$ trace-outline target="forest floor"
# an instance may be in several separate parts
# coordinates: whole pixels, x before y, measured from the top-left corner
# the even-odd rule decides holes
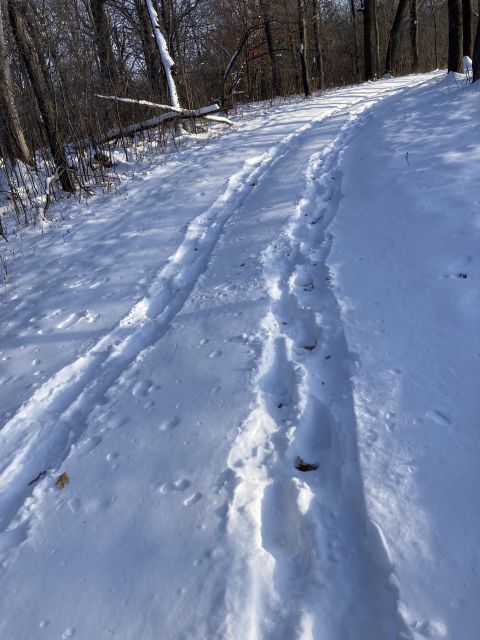
[[[95,195],[87,205],[62,200],[48,212],[57,223],[19,232],[7,287],[1,292],[0,403],[3,414],[0,433],[0,637],[9,640],[113,639],[124,640],[416,640],[429,639],[476,640],[480,637],[480,511],[478,507],[480,444],[480,193],[478,187],[480,136],[478,90],[438,72],[374,82],[271,106],[253,105],[237,118],[236,129],[137,167],[130,165],[116,193]]]

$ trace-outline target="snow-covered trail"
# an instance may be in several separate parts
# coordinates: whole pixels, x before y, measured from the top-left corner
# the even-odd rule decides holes
[[[366,513],[356,439],[356,424],[351,377],[357,361],[347,347],[339,308],[331,287],[331,275],[326,266],[332,240],[324,235],[336,211],[341,197],[338,164],[343,151],[364,121],[364,114],[374,103],[366,103],[331,118],[337,133],[332,142],[310,156],[305,171],[306,184],[293,217],[280,237],[264,251],[262,261],[271,304],[262,324],[264,347],[256,379],[257,401],[228,458],[239,484],[230,507],[229,533],[240,549],[228,588],[233,611],[227,634],[229,638],[392,638],[411,638],[398,610],[398,589],[391,582],[392,569],[379,532]],[[291,473],[297,459],[320,465],[317,473]]]
[[[145,278],[130,308],[121,300],[113,322],[100,336],[85,343],[13,411],[1,432],[0,518],[2,523],[3,589],[15,594],[14,600],[1,605],[0,629],[4,638],[119,637],[292,639],[326,637],[332,640],[362,636],[384,640],[409,636],[397,610],[397,590],[390,581],[391,568],[381,537],[366,515],[356,442],[351,376],[354,359],[348,350],[325,262],[330,247],[325,232],[341,196],[337,168],[342,152],[381,98],[433,77],[419,76],[340,90],[269,118],[265,126],[251,127],[248,153],[239,165],[226,143],[214,142],[210,167],[220,166],[203,208],[195,212],[173,252],[170,238],[160,246],[154,268],[147,227]],[[295,455],[321,464],[317,474],[303,474],[293,469]],[[52,487],[55,476],[66,469],[72,482],[62,493]],[[185,202],[196,186],[181,187],[189,172],[178,180],[179,200]],[[113,229],[105,228],[103,238],[111,237],[113,257],[121,255]],[[51,474],[32,486],[28,483],[45,469]],[[18,615],[29,601],[28,615]]]

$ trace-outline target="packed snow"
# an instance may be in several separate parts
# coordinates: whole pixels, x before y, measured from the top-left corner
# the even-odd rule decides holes
[[[476,506],[480,449],[478,382],[480,378],[479,266],[480,210],[476,166],[479,156],[478,91],[459,76],[436,73],[387,79],[300,99],[244,108],[234,129],[140,164],[121,162],[121,185],[84,203],[60,201],[49,210],[52,222],[17,231],[2,300],[0,472],[0,637],[10,640],[116,638],[120,640],[373,640],[479,640],[480,515]]]

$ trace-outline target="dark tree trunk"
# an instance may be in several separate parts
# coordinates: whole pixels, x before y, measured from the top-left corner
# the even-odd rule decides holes
[[[387,73],[393,74],[395,69],[396,57],[398,43],[398,39],[403,16],[404,15],[408,0],[399,0],[399,2],[390,33],[389,38],[386,57],[384,70]]]
[[[13,161],[20,160],[27,164],[33,164],[33,158],[26,142],[15,101],[11,76],[10,69],[7,58],[8,47],[5,39],[4,26],[4,0],[0,0],[0,144],[4,155]]]
[[[377,16],[377,7],[376,0],[371,0],[371,7],[374,35],[374,74],[377,79],[381,71],[380,70],[379,44],[379,32]]]
[[[463,55],[471,58],[473,54],[472,48],[473,44],[472,39],[472,24],[473,8],[473,4],[472,0],[463,0],[462,4],[463,8]]]
[[[222,109],[233,108],[232,94],[235,88],[235,82],[232,82],[228,88],[228,81],[232,71],[237,61],[245,47],[248,41],[251,31],[250,29],[247,29],[241,38],[234,53],[229,62],[225,70],[222,83],[221,99]]]
[[[8,0],[8,12],[13,34],[33,90],[44,127],[46,136],[63,190],[71,193],[75,192],[75,184],[68,167],[64,146],[60,137],[56,110],[54,90],[48,71],[40,55],[39,39],[32,24],[28,19],[28,6],[25,0]]]
[[[135,0],[135,7],[137,15],[139,28],[139,33],[146,65],[149,83],[153,93],[159,97],[163,97],[164,93],[164,85],[162,71],[162,65],[152,33],[150,19],[145,4],[143,0]]]
[[[95,38],[95,44],[100,65],[100,72],[103,86],[115,86],[118,80],[118,71],[113,52],[110,35],[110,30],[107,17],[105,10],[105,0],[89,0],[89,7],[91,14]]]
[[[324,89],[324,75],[323,58],[320,31],[320,13],[318,0],[313,0],[313,27],[315,50],[315,67],[318,83],[318,89]]]
[[[418,34],[418,0],[411,0],[410,5],[410,31],[411,53],[411,69],[412,73],[417,73],[419,68]]]
[[[448,18],[449,26],[448,59],[448,71],[463,73],[463,42],[462,19],[462,9],[461,0],[448,0]]]
[[[437,70],[439,66],[438,57],[438,40],[437,19],[435,9],[435,5],[433,0],[430,0],[430,7],[432,16],[434,31],[434,43],[435,63],[435,67]]]
[[[374,34],[373,20],[375,14],[374,9],[374,0],[364,0],[364,12],[363,10],[364,18],[364,78],[366,81],[375,79]]]
[[[282,92],[281,80],[276,57],[271,24],[271,6],[269,0],[260,0],[260,8],[262,13],[264,28],[268,49],[271,66],[272,76],[273,92],[275,96],[282,95],[283,91]]]
[[[352,20],[353,42],[353,50],[354,62],[353,66],[354,68],[355,80],[359,80],[360,76],[359,63],[358,42],[357,37],[356,14],[355,4],[355,0],[351,0],[351,14]]]
[[[479,81],[480,77],[480,18],[477,27],[476,35],[474,44],[473,57],[473,82]],[[479,17],[480,15],[480,0],[478,0],[478,5]]]
[[[307,57],[307,35],[305,13],[305,0],[298,0],[298,20],[300,44],[300,57],[302,73],[302,80],[304,93],[306,97],[311,96],[311,90],[308,72]]]

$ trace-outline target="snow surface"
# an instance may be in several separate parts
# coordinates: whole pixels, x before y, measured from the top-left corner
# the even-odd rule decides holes
[[[92,638],[187,640],[378,640],[439,638],[479,640],[479,513],[475,508],[480,448],[477,380],[480,374],[478,254],[480,202],[475,182],[480,145],[477,91],[434,73],[369,83],[264,110],[252,108],[222,137],[174,154],[154,166],[136,171],[131,165],[118,193],[93,197],[88,208],[63,202],[63,219],[40,235],[37,230],[23,230],[2,305],[4,334],[0,350],[1,405],[5,415],[0,433],[0,558],[1,564],[0,637],[14,640]],[[298,458],[319,468],[304,473],[295,468]],[[54,485],[62,472],[70,481],[62,490]]]

